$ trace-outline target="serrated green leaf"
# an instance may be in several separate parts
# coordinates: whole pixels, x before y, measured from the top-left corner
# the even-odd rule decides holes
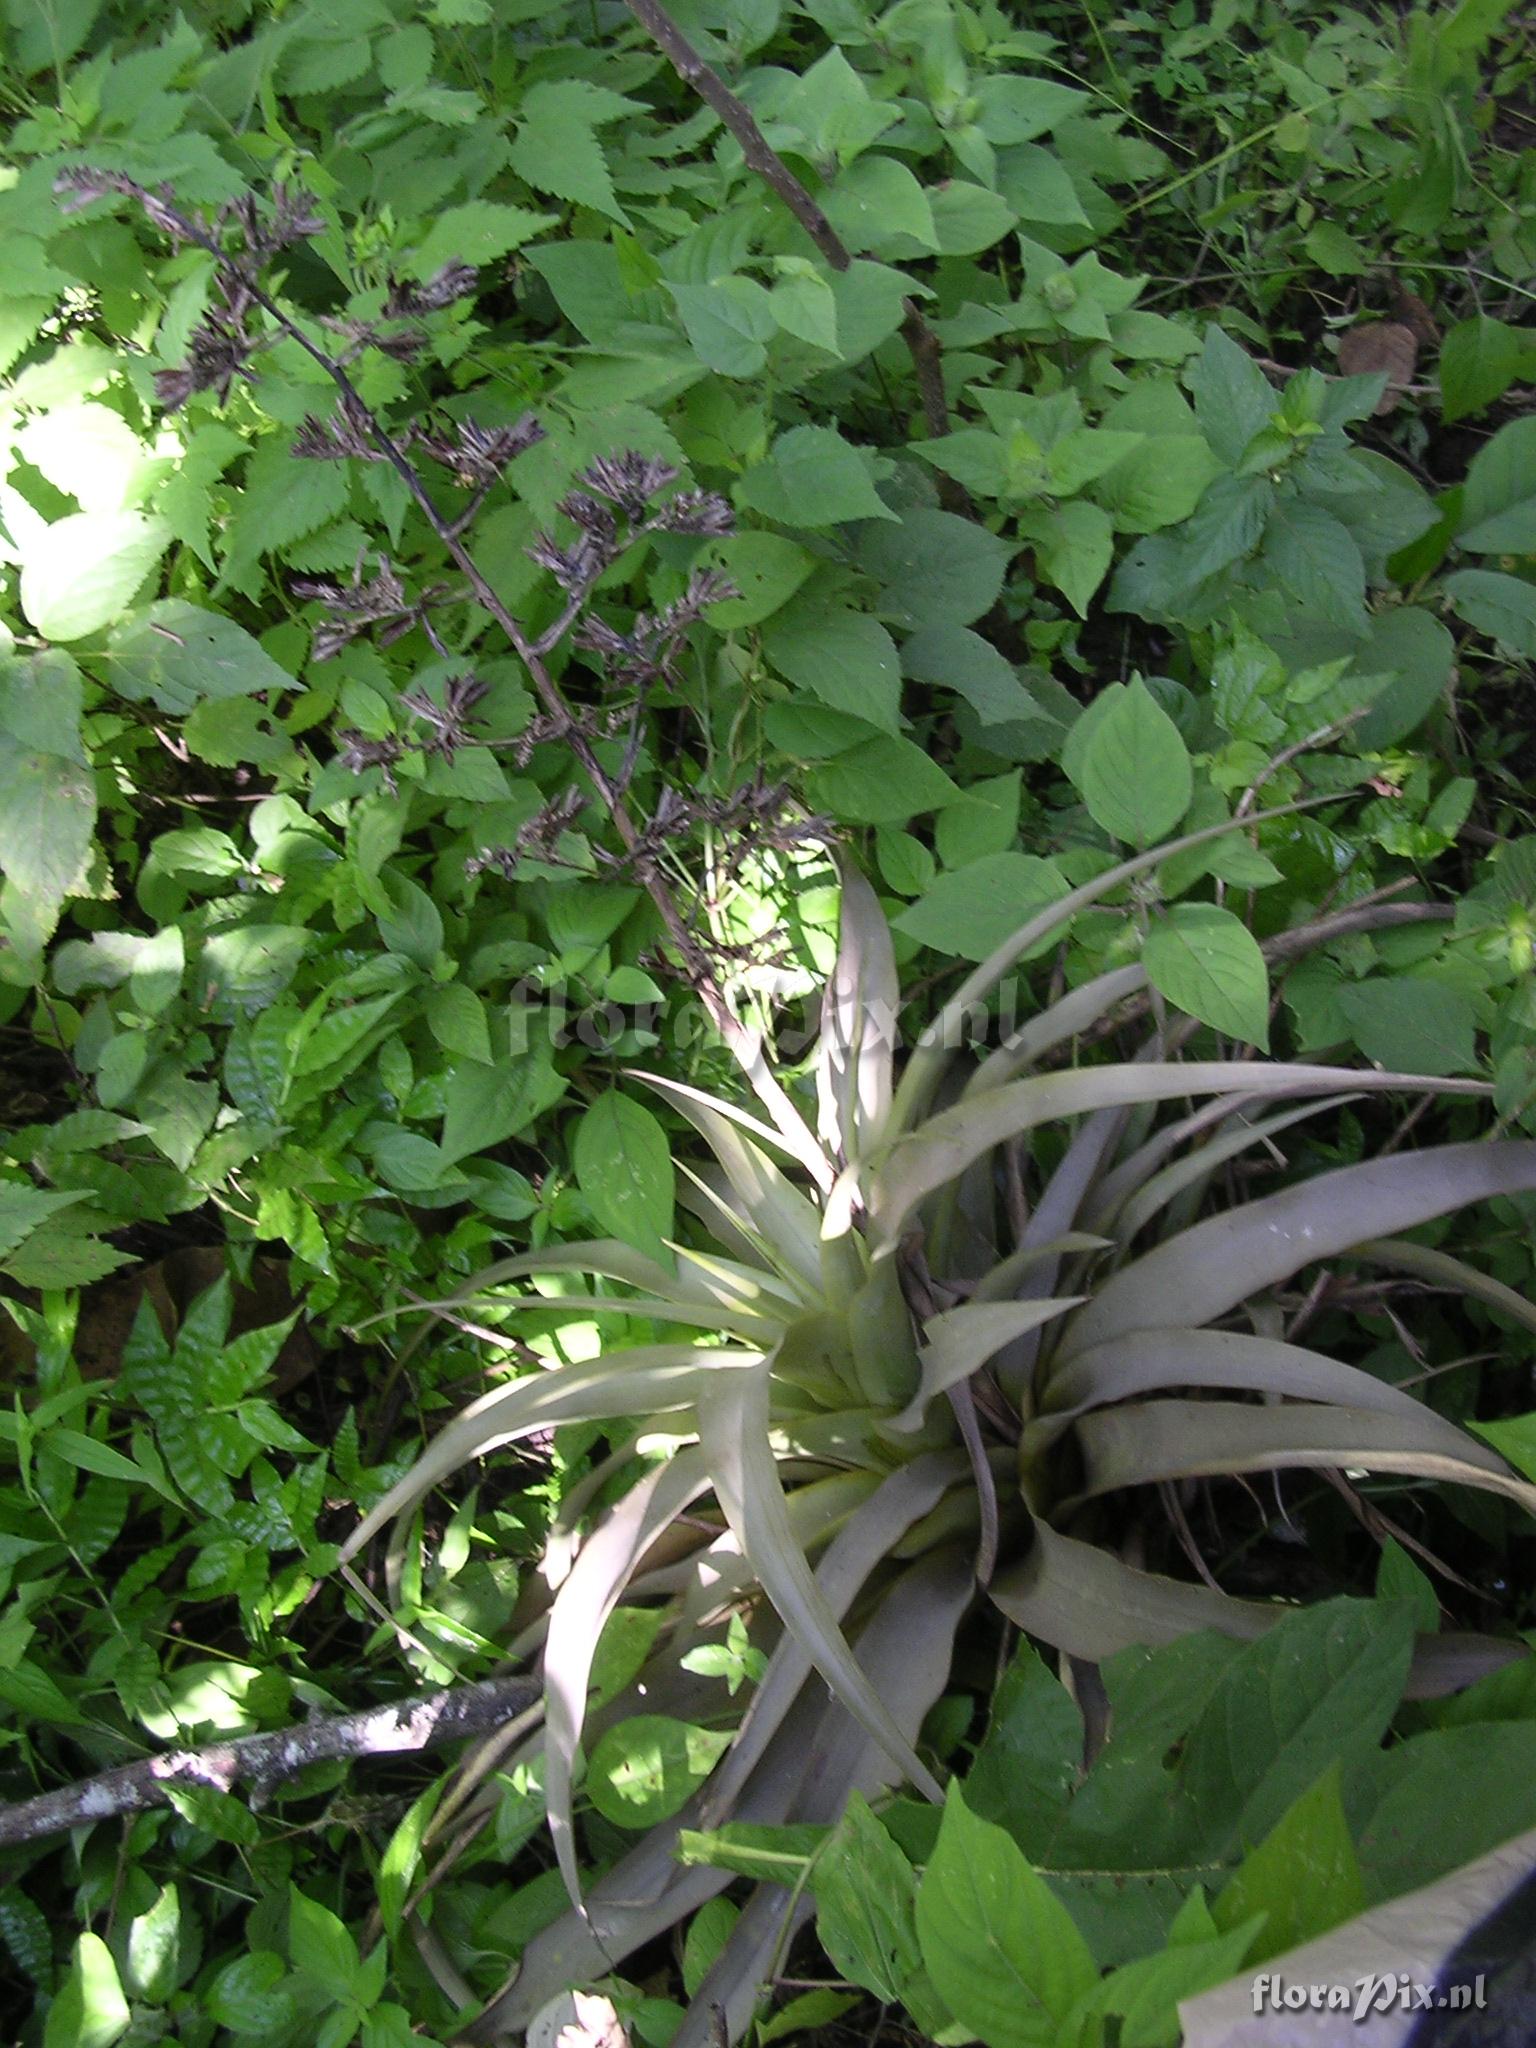
[[[583,79],[562,79],[535,83],[522,98],[510,158],[514,170],[534,189],[591,208],[628,227],[628,219],[615,197],[611,176],[595,128],[635,104]]]
[[[289,1953],[294,1968],[335,1994],[350,1989],[362,1968],[356,1941],[338,1916],[297,1889],[289,1889]]]
[[[845,711],[894,735],[900,731],[900,667],[895,646],[884,627],[863,613],[814,599],[792,601],[775,615],[763,634],[764,653],[778,673],[838,711]]]
[[[1138,678],[1122,689],[1096,718],[1078,761],[1065,763],[1095,822],[1116,838],[1136,847],[1150,847],[1169,835],[1188,809],[1193,791],[1193,776],[1188,751],[1172,720]]]
[[[1222,465],[1234,472],[1254,435],[1264,428],[1278,408],[1278,394],[1248,354],[1218,326],[1208,327],[1202,353],[1188,380],[1201,431]]]
[[[603,1229],[650,1255],[667,1258],[663,1240],[672,1234],[675,1197],[675,1176],[668,1137],[654,1113],[630,1097],[611,1089],[584,1112],[577,1126],[572,1149],[578,1184]]]
[[[937,1843],[917,1895],[916,1922],[925,1968],[935,1990],[959,2021],[990,2048],[1049,2048],[1071,2009],[1094,1988],[1098,1974],[1093,1958],[1067,1911],[1007,1834],[969,1811],[957,1780],[949,1788]]]
[[[476,200],[448,209],[436,217],[404,269],[408,275],[424,281],[452,262],[487,266],[558,224],[558,216],[503,203]],[[391,42],[411,33],[410,26],[396,31]]]
[[[720,546],[718,564],[740,594],[710,606],[704,614],[709,623],[727,630],[761,623],[788,602],[816,567],[816,557],[786,537],[760,531],[735,533]]]
[[[1036,568],[1042,579],[1061,591],[1081,617],[1087,617],[1089,603],[1109,570],[1113,557],[1113,525],[1109,514],[1098,505],[1081,499],[1070,499],[1044,514],[1031,509],[1019,522],[1020,532],[1034,543]]]
[[[55,929],[64,900],[83,885],[90,857],[97,806],[94,780],[85,767],[60,755],[24,749],[7,751],[0,759],[0,870],[19,894],[36,943],[41,944]]]
[[[1215,905],[1179,902],[1153,923],[1142,950],[1149,981],[1168,1001],[1222,1033],[1267,1050],[1268,1043],[1268,977],[1263,955],[1251,932],[1235,915]]]
[[[933,215],[926,194],[911,170],[893,156],[865,154],[842,173],[822,198],[823,209],[848,248],[855,254],[875,253],[902,256],[936,252],[938,244]]]
[[[963,626],[939,623],[917,632],[901,649],[901,668],[911,678],[953,691],[970,705],[984,725],[1041,716],[1038,703],[1019,679],[1012,665],[992,644]]]

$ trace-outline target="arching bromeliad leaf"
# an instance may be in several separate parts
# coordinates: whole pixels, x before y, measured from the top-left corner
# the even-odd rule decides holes
[[[1077,1499],[1163,1480],[1303,1466],[1342,1470],[1357,1468],[1467,1485],[1501,1494],[1536,1513],[1536,1487],[1514,1475],[1501,1458],[1425,1407],[1415,1417],[1295,1401],[1257,1409],[1246,1403],[1155,1400],[1124,1408],[1101,1409],[1080,1419],[1075,1433],[1084,1455],[1084,1479]]]
[[[1312,1262],[1333,1257],[1366,1239],[1393,1235],[1473,1202],[1536,1188],[1536,1142],[1513,1141],[1498,1147],[1477,1143],[1447,1146],[1341,1169],[1199,1223],[1121,1270],[1074,1319],[1063,1341],[1062,1357],[1130,1331],[1207,1323]],[[1351,1075],[1351,1086],[1392,1084],[1392,1077]]]
[[[851,1652],[790,1529],[780,1480],[768,1439],[768,1382],[765,1370],[715,1378],[699,1391],[698,1426],[721,1504],[766,1593],[786,1624],[798,1637],[834,1693],[915,1785],[931,1798],[939,1795],[934,1779],[896,1726]]]

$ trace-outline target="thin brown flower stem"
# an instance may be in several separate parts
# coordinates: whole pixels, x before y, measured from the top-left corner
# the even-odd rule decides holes
[[[768,142],[748,107],[693,47],[657,0],[624,0],[629,10],[666,56],[681,79],[713,110],[740,146],[748,167],[782,200],[832,268],[842,273],[850,269],[855,258],[821,207]],[[913,362],[927,436],[938,439],[950,431],[948,403],[943,385],[941,344],[913,298],[903,300],[902,336]],[[970,511],[969,498],[957,481],[940,473],[937,489],[950,510]]]
[[[227,254],[215,236],[178,214],[176,232],[206,251],[334,382],[352,416],[365,421],[371,437],[401,479],[436,539],[467,578],[476,602],[490,615],[526,668],[542,703],[561,731],[562,738],[607,809],[627,853],[640,849],[643,835],[628,811],[621,788],[608,776],[533,642],[484,576],[451,523],[443,518],[406,453],[362,399],[345,369],[306,334],[298,323],[256,281],[245,264]],[[688,981],[791,1152],[823,1188],[830,1184],[830,1170],[804,1121],[764,1060],[760,1035],[746,1028],[731,1008],[706,953],[690,929],[664,879],[647,863],[637,863],[638,876],[657,910]]]

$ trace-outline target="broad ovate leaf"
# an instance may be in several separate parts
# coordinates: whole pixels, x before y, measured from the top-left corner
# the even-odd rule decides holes
[[[652,1111],[632,1098],[611,1088],[581,1114],[572,1149],[578,1186],[599,1223],[623,1241],[661,1261],[666,1258],[665,1241],[672,1233],[675,1201],[675,1179],[669,1137]]]
[[[969,1811],[957,1779],[950,1785],[938,1839],[917,1893],[916,1922],[923,1962],[935,1990],[961,2023],[990,2048],[1052,2048],[1071,2009],[1092,1991],[1099,1975],[1093,1957],[1069,1913],[1005,1830]]]
[[[1194,787],[1189,753],[1174,723],[1139,678],[1115,692],[1099,716],[1096,705],[1083,719],[1092,726],[1082,747],[1067,754],[1068,768],[1095,822],[1114,837],[1135,847],[1149,847],[1173,829],[1188,809]]]
[[[1268,1045],[1268,973],[1259,945],[1243,922],[1229,911],[1207,903],[1179,903],[1154,922],[1144,943],[1143,960],[1150,983],[1172,1004],[1223,1034],[1265,1050]]]
[[[20,592],[21,607],[37,633],[54,642],[73,642],[95,634],[119,617],[157,563],[172,538],[168,523],[137,511],[99,511],[74,514],[28,534],[23,544]]]

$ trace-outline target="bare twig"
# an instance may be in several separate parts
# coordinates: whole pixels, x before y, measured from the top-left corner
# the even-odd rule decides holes
[[[1234,816],[1245,817],[1253,812],[1260,790],[1274,775],[1305,752],[1316,750],[1330,743],[1366,717],[1371,707],[1363,704],[1339,718],[1323,725],[1274,755],[1242,795],[1235,809]]]
[[[629,10],[668,58],[680,78],[715,112],[741,148],[747,165],[785,204],[832,268],[842,273],[851,267],[854,257],[812,195],[768,143],[750,110],[697,52],[657,0],[625,0]],[[905,298],[902,334],[913,363],[928,437],[940,438],[950,431],[939,341],[913,298]],[[956,480],[940,474],[939,493],[952,510],[969,511],[970,500]]]
[[[80,1825],[171,1804],[175,1790],[204,1788],[228,1793],[236,1784],[246,1785],[257,1800],[316,1761],[421,1752],[490,1730],[527,1709],[543,1693],[540,1680],[522,1676],[481,1681],[412,1697],[344,1716],[316,1716],[290,1729],[235,1738],[194,1749],[165,1752],[28,1800],[0,1807],[0,1847],[14,1847]]]

